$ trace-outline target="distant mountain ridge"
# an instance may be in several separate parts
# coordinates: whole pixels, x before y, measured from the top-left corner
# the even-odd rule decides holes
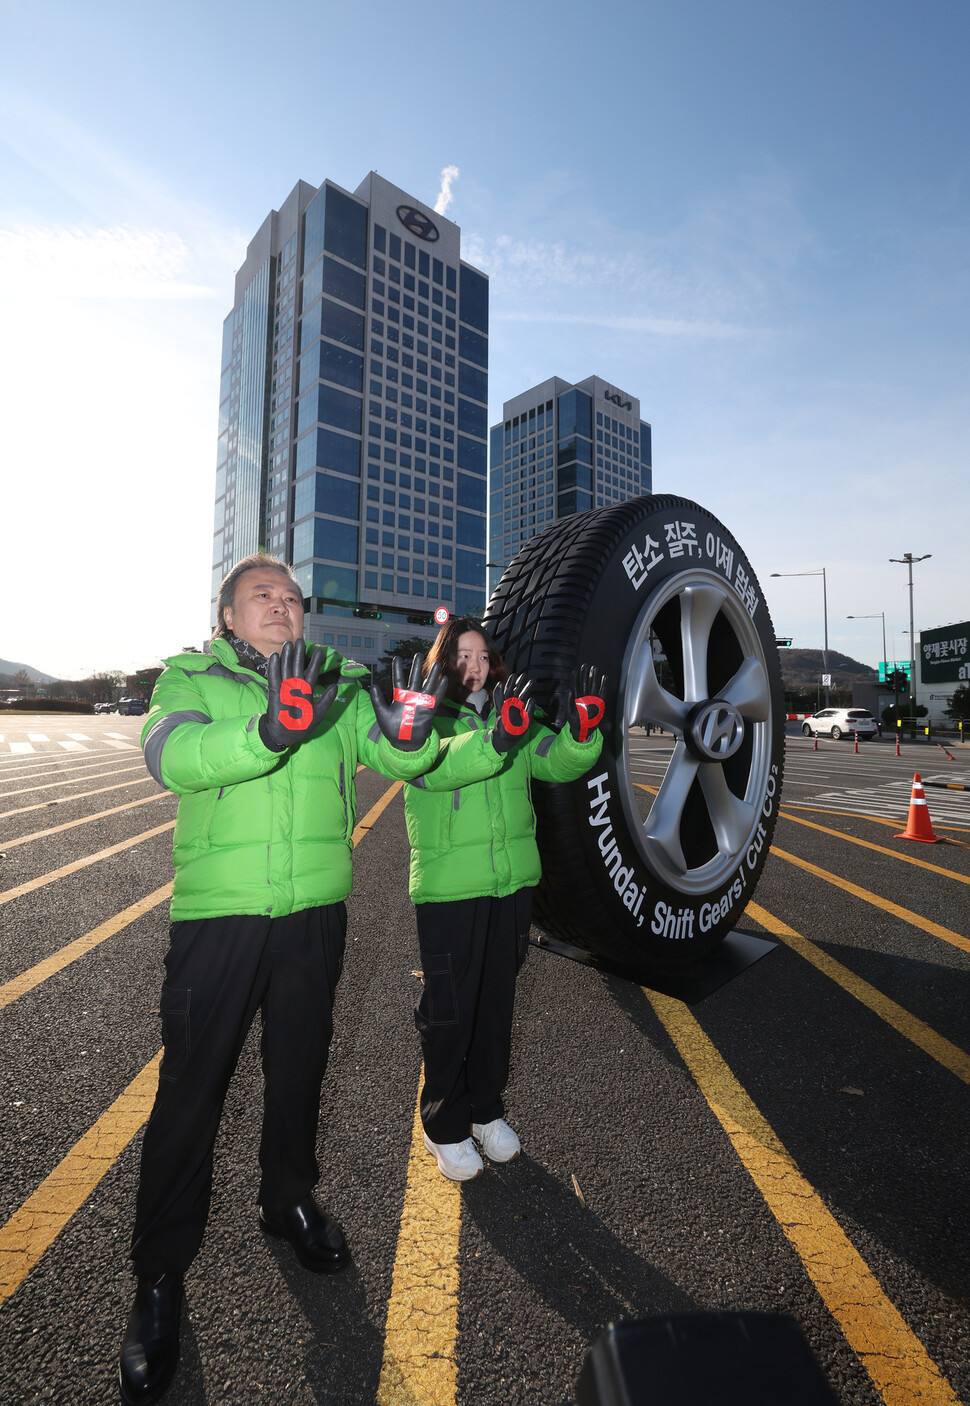
[[[22,669],[31,681],[37,683],[51,683],[59,681],[57,676],[51,676],[30,666],[16,662],[0,659],[0,686],[10,687],[14,685],[15,677]]]
[[[822,671],[822,650],[780,648],[779,653],[783,681],[787,687],[818,684]],[[833,686],[851,686],[852,682],[867,679],[876,680],[876,670],[838,651],[828,650],[829,671],[833,677]],[[57,677],[49,675],[26,664],[0,659],[0,687],[13,687],[17,673],[24,670],[32,682],[44,684],[58,682]]]
[[[779,648],[779,653],[783,683],[789,687],[818,684],[823,671],[822,650]],[[828,653],[828,671],[832,676],[833,687],[850,687],[853,682],[877,679],[877,670],[850,657],[830,649]]]

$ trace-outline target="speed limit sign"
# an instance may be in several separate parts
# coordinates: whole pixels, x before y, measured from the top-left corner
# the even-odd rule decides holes
[[[434,622],[439,625],[444,625],[449,620],[449,610],[442,606],[436,609],[434,613]]]

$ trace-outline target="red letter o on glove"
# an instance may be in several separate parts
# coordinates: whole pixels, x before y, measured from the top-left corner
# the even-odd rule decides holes
[[[605,701],[594,694],[575,699],[580,718],[580,731],[579,742],[585,742],[590,734],[601,722],[605,713]]]
[[[281,703],[296,712],[285,712],[282,708],[278,715],[278,720],[290,730],[306,730],[313,718],[313,709],[311,703],[307,701],[312,695],[311,685],[304,679],[299,677],[291,677],[282,682],[280,691]]]
[[[502,706],[501,713],[502,726],[509,735],[521,735],[528,731],[530,720],[523,703],[518,697],[512,697],[505,700]],[[514,707],[520,712],[522,719],[520,723],[513,722],[511,711]]]

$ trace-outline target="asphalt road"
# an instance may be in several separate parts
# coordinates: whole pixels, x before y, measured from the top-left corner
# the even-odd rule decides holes
[[[320,1121],[321,1199],[345,1227],[355,1258],[348,1273],[322,1279],[302,1271],[288,1247],[263,1238],[255,1221],[260,1085],[256,1038],[251,1035],[229,1094],[217,1147],[215,1191],[206,1242],[188,1277],[181,1366],[166,1403],[461,1403],[569,1403],[588,1347],[610,1319],[696,1309],[763,1309],[796,1317],[841,1403],[970,1402],[970,1250],[967,1175],[970,1164],[970,792],[926,790],[940,845],[899,842],[913,774],[970,786],[970,760],[921,745],[818,743],[789,738],[784,796],[771,858],[741,928],[780,940],[773,951],[693,1008],[535,948],[520,975],[508,1115],[523,1140],[523,1156],[459,1190],[442,1180],[424,1151],[411,1152],[420,1056],[410,1014],[420,986],[400,792],[358,835],[348,949]],[[115,1360],[133,1289],[126,1257],[141,1135],[160,1038],[158,1013],[174,803],[142,770],[138,718],[3,715],[0,735],[0,1402],[115,1402]],[[373,810],[390,783],[366,770],[358,775],[358,820]],[[643,775],[661,775],[669,738],[641,742]]]

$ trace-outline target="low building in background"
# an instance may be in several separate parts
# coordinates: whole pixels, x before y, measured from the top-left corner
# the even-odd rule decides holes
[[[927,707],[931,722],[950,724],[947,714],[954,692],[961,687],[970,687],[970,620],[920,631],[916,649],[918,679],[917,702]]]

